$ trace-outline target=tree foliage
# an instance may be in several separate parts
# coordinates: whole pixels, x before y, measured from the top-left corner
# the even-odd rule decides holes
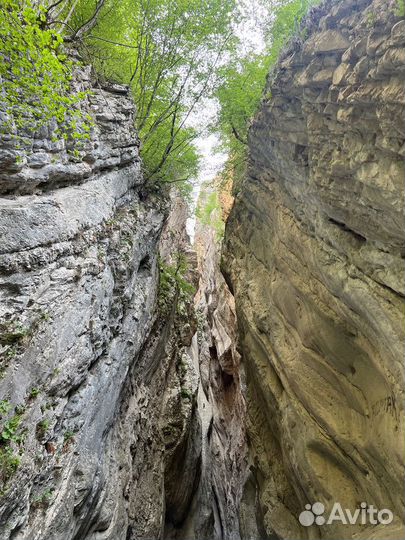
[[[96,27],[83,38],[82,51],[89,56],[99,72],[106,77],[129,85],[137,106],[136,124],[142,141],[142,155],[147,176],[161,181],[182,182],[196,175],[198,166],[198,155],[192,143],[198,134],[190,125],[190,118],[203,97],[212,94],[218,81],[218,67],[233,46],[231,23],[235,0],[122,0],[118,3],[113,0],[107,0]],[[80,27],[89,16],[89,1],[81,0],[71,21],[72,27]]]
[[[203,185],[199,198],[196,210],[196,218],[204,225],[211,227],[215,230],[217,236],[217,240],[221,240],[223,236],[225,228],[225,223],[222,217],[222,213],[221,204],[219,199],[218,186],[207,185]]]
[[[220,134],[223,145],[228,152],[229,158],[226,167],[234,179],[234,185],[238,186],[244,174],[247,155],[247,139],[250,122],[259,106],[268,73],[277,60],[282,49],[293,35],[299,32],[299,23],[311,5],[316,4],[318,0],[282,0],[276,4],[266,1],[262,2],[270,10],[266,19],[267,30],[265,34],[266,46],[263,52],[235,58],[221,69],[222,82],[216,93],[220,108],[216,128]]]
[[[71,85],[73,62],[68,59],[63,48],[63,39],[60,33],[47,26],[47,11],[45,6],[36,4],[30,0],[0,0],[0,44],[0,78],[2,86],[0,97],[0,107],[7,115],[2,129],[9,131],[15,128],[19,130],[32,131],[54,119],[67,132],[75,128],[81,116],[79,104],[86,94],[71,92]],[[84,129],[82,133],[84,138],[88,129]]]
[[[2,9],[0,21],[2,28],[0,62],[0,75],[3,83],[2,102],[18,127],[30,125],[34,127],[55,119],[57,123],[75,128],[80,117],[79,104],[84,94],[71,94],[70,88],[74,63],[68,58],[66,45],[79,50],[85,62],[94,65],[100,77],[129,85],[137,106],[136,124],[142,141],[142,155],[147,176],[157,181],[184,182],[197,175],[198,155],[193,143],[198,134],[190,120],[202,98],[212,94],[218,81],[218,67],[230,53],[233,41],[231,25],[236,0],[0,0]]]
[[[220,107],[216,129],[220,132],[222,143],[229,155],[226,167],[236,181],[244,175],[247,150],[247,134],[250,120],[254,116],[259,104],[269,67],[266,55],[254,55],[249,57],[238,60],[222,69],[223,81],[217,92]]]
[[[241,0],[0,0],[1,47],[0,56],[0,76],[2,84],[0,107],[9,113],[9,124],[33,129],[54,119],[70,136],[81,120],[79,104],[85,95],[71,93],[71,82],[74,63],[67,54],[67,46],[79,49],[84,61],[94,65],[100,77],[128,84],[137,106],[136,123],[142,142],[141,152],[147,177],[156,181],[184,183],[198,174],[198,154],[193,143],[199,133],[190,121],[204,97],[216,95],[220,108],[216,127],[229,154],[228,167],[236,180],[244,174],[248,125],[259,104],[267,73],[276,60],[282,47],[299,26],[299,20],[314,0],[255,0],[268,7],[269,30],[266,50],[260,54],[240,55],[235,30]],[[88,126],[83,130],[79,129],[77,137],[87,136]]]

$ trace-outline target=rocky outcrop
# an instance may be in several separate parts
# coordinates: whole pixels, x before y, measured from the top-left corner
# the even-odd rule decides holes
[[[166,523],[163,539],[187,540],[240,539],[239,526],[239,509],[242,487],[246,471],[246,444],[244,424],[245,408],[240,371],[240,357],[236,349],[236,321],[233,298],[219,270],[220,251],[216,231],[212,227],[198,224],[195,242],[197,289],[194,301],[194,309],[197,327],[189,348],[183,351],[178,369],[181,391],[172,390],[172,384],[167,385],[169,389],[165,417],[166,448],[169,448],[165,479],[166,497]],[[178,413],[179,407],[173,406],[179,394],[194,406],[187,417],[192,421],[183,421]],[[181,327],[181,320],[176,327]]]
[[[202,428],[202,445],[201,478],[187,525],[189,532],[184,537],[185,539],[208,540],[216,539],[237,540],[241,538],[239,527],[239,509],[246,468],[245,404],[243,392],[243,377],[240,364],[240,355],[236,349],[237,339],[237,330],[234,300],[220,272],[220,244],[214,227],[198,223],[196,231],[195,246],[197,256],[199,275],[199,285],[195,300],[198,329],[193,343],[195,354],[198,359],[199,381],[197,400]]]
[[[235,349],[236,324],[232,298],[219,271],[218,249],[212,236],[198,262],[186,232],[187,206],[179,196],[146,184],[141,173],[139,141],[133,127],[134,107],[124,86],[95,87],[89,68],[76,73],[74,84],[77,91],[93,89],[81,106],[94,119],[90,139],[76,149],[71,140],[56,141],[57,126],[49,125],[35,133],[2,133],[0,148],[0,343],[1,365],[0,394],[0,537],[5,540],[64,540],[239,539],[238,508],[245,469],[244,408],[239,375],[239,356]],[[198,287],[198,302],[194,306],[194,295]]]
[[[395,0],[327,1],[313,11],[302,26],[301,33],[285,51],[269,80],[262,106],[253,123],[249,136],[250,158],[249,171],[227,223],[223,271],[235,294],[242,352],[246,370],[250,471],[241,507],[253,509],[243,521],[246,538],[400,538],[404,504],[402,487],[404,478],[403,355],[404,351],[403,194],[405,142],[405,21],[400,18]],[[328,525],[303,527],[297,519],[306,506],[317,501],[324,504],[328,512],[335,501],[354,511],[362,502],[393,511],[394,519],[390,525],[344,525],[338,521]]]
[[[135,472],[130,450],[143,426],[141,420],[126,434],[132,411],[124,405],[133,370],[146,362],[143,351],[154,320],[158,279],[157,258],[159,238],[164,219],[164,203],[145,189],[138,154],[139,141],[133,129],[133,105],[119,86],[106,89],[96,87],[84,106],[96,119],[91,138],[79,156],[72,153],[64,142],[52,142],[51,127],[21,141],[7,135],[2,135],[0,216],[1,366],[0,394],[1,398],[0,474],[2,483],[0,506],[0,538],[29,539],[132,538],[127,529],[131,516],[126,488]],[[80,86],[90,88],[90,71],[85,69],[78,77]],[[139,376],[137,399],[148,401]],[[137,419],[144,411],[140,405]],[[150,371],[154,362],[148,358]]]

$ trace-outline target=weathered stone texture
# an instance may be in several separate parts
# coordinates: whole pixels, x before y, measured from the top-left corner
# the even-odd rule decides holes
[[[243,393],[243,375],[240,364],[240,355],[237,350],[237,330],[234,299],[230,292],[220,271],[220,245],[214,228],[198,223],[196,231],[195,243],[197,254],[199,277],[199,285],[195,300],[198,328],[195,345],[198,352],[200,382],[197,396],[202,425],[203,443],[201,474],[202,478],[195,498],[193,512],[194,536],[186,535],[184,540],[210,540],[214,539],[235,540],[242,538],[239,525],[239,509],[246,469],[245,399]]]
[[[198,286],[197,262],[186,232],[187,206],[181,198],[146,184],[141,173],[138,139],[133,127],[134,107],[122,87],[103,88],[96,87],[82,107],[96,119],[89,141],[77,156],[70,151],[69,143],[52,143],[50,130],[43,130],[19,147],[6,135],[1,138],[0,169],[0,369],[0,538],[6,540],[123,540],[239,538],[237,521],[244,453],[243,406],[234,348],[235,316],[229,307],[229,328],[205,324],[205,341],[219,353],[211,362],[207,343],[203,354],[198,343],[193,295],[184,295],[178,287],[159,291],[159,263],[176,268],[180,253],[189,263],[188,280]],[[90,70],[79,72],[75,84],[81,89],[90,89]],[[17,416],[19,423],[10,442],[3,438],[3,428]],[[221,282],[224,303],[226,287],[215,260],[209,268]],[[225,392],[228,397],[221,414],[210,412]],[[231,379],[223,391],[221,361]],[[14,471],[10,464],[17,456],[20,462]],[[233,451],[233,437],[239,445]]]
[[[250,161],[248,175],[238,195],[227,226],[223,270],[234,291],[248,386],[248,426],[252,475],[246,485],[243,507],[253,509],[244,521],[247,539],[274,535],[283,539],[314,538],[400,538],[403,513],[404,399],[404,220],[403,216],[405,133],[405,24],[397,14],[397,3],[392,0],[329,1],[314,10],[303,25],[302,38],[296,38],[271,74],[261,108],[249,133]],[[354,510],[362,501],[394,511],[396,523],[385,527],[343,526],[338,523],[324,527],[302,527],[297,520],[306,503],[323,502],[328,510],[334,501]],[[251,519],[257,500],[256,519]]]
[[[21,459],[15,474],[7,474],[4,461],[1,465],[0,535],[2,539],[30,539],[127,538],[128,517],[125,487],[134,472],[129,449],[137,434],[125,437],[120,428],[129,422],[127,416],[120,417],[129,374],[142,358],[142,351],[154,321],[158,278],[157,263],[158,243],[166,210],[161,199],[145,191],[138,155],[139,142],[133,127],[134,106],[124,95],[124,89],[105,90],[96,88],[85,106],[96,120],[91,139],[78,160],[68,153],[64,143],[51,143],[48,132],[39,133],[22,149],[10,148],[1,152],[10,158],[1,162],[0,242],[0,343],[1,365],[0,397],[12,406],[8,414],[2,414],[2,425],[17,412],[21,420],[17,432],[24,439],[1,445],[1,449],[8,447]],[[89,88],[91,74],[85,69],[78,77],[79,85]],[[2,149],[8,147],[3,136]],[[142,389],[136,394],[141,401]]]

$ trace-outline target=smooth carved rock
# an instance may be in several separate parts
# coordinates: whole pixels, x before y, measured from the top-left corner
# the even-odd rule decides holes
[[[255,119],[249,134],[249,170],[227,223],[223,271],[235,295],[241,346],[247,378],[247,426],[250,445],[251,476],[246,481],[241,510],[242,527],[247,538],[275,537],[293,540],[308,538],[403,538],[404,441],[403,360],[404,327],[404,206],[405,80],[403,68],[403,21],[399,21],[395,0],[357,1],[341,2],[328,1],[308,18],[309,37],[300,48],[286,50],[265,91],[274,97],[265,101]],[[305,504],[322,501],[328,510],[335,501],[354,511],[361,501],[393,511],[394,523],[385,527],[334,524],[318,527],[302,527],[297,519]],[[331,54],[336,62],[332,81],[326,76],[324,59]],[[302,63],[290,61],[292,54],[302,58]]]
[[[391,34],[391,39],[394,45],[404,45],[405,43],[405,21],[403,20],[395,24],[392,29]]]

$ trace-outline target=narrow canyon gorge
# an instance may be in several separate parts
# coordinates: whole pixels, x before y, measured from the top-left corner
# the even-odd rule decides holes
[[[126,86],[96,79],[91,65],[75,70],[75,92],[92,90],[80,106],[95,122],[79,156],[57,135],[56,121],[31,134],[0,131],[0,540],[404,540],[404,351],[405,19],[398,11],[398,0],[326,0],[311,10],[269,74],[259,109],[249,128],[247,173],[241,182],[218,194],[223,208],[213,210],[207,223],[197,220],[193,243],[186,231],[189,209],[177,188],[148,183],[143,172],[139,136],[134,127],[135,106]],[[316,501],[328,513],[336,502],[353,511],[363,504],[392,512],[390,523],[351,523],[317,521],[310,526],[299,519],[302,512]],[[223,240],[212,223],[226,220]],[[8,112],[0,109],[2,122]]]

